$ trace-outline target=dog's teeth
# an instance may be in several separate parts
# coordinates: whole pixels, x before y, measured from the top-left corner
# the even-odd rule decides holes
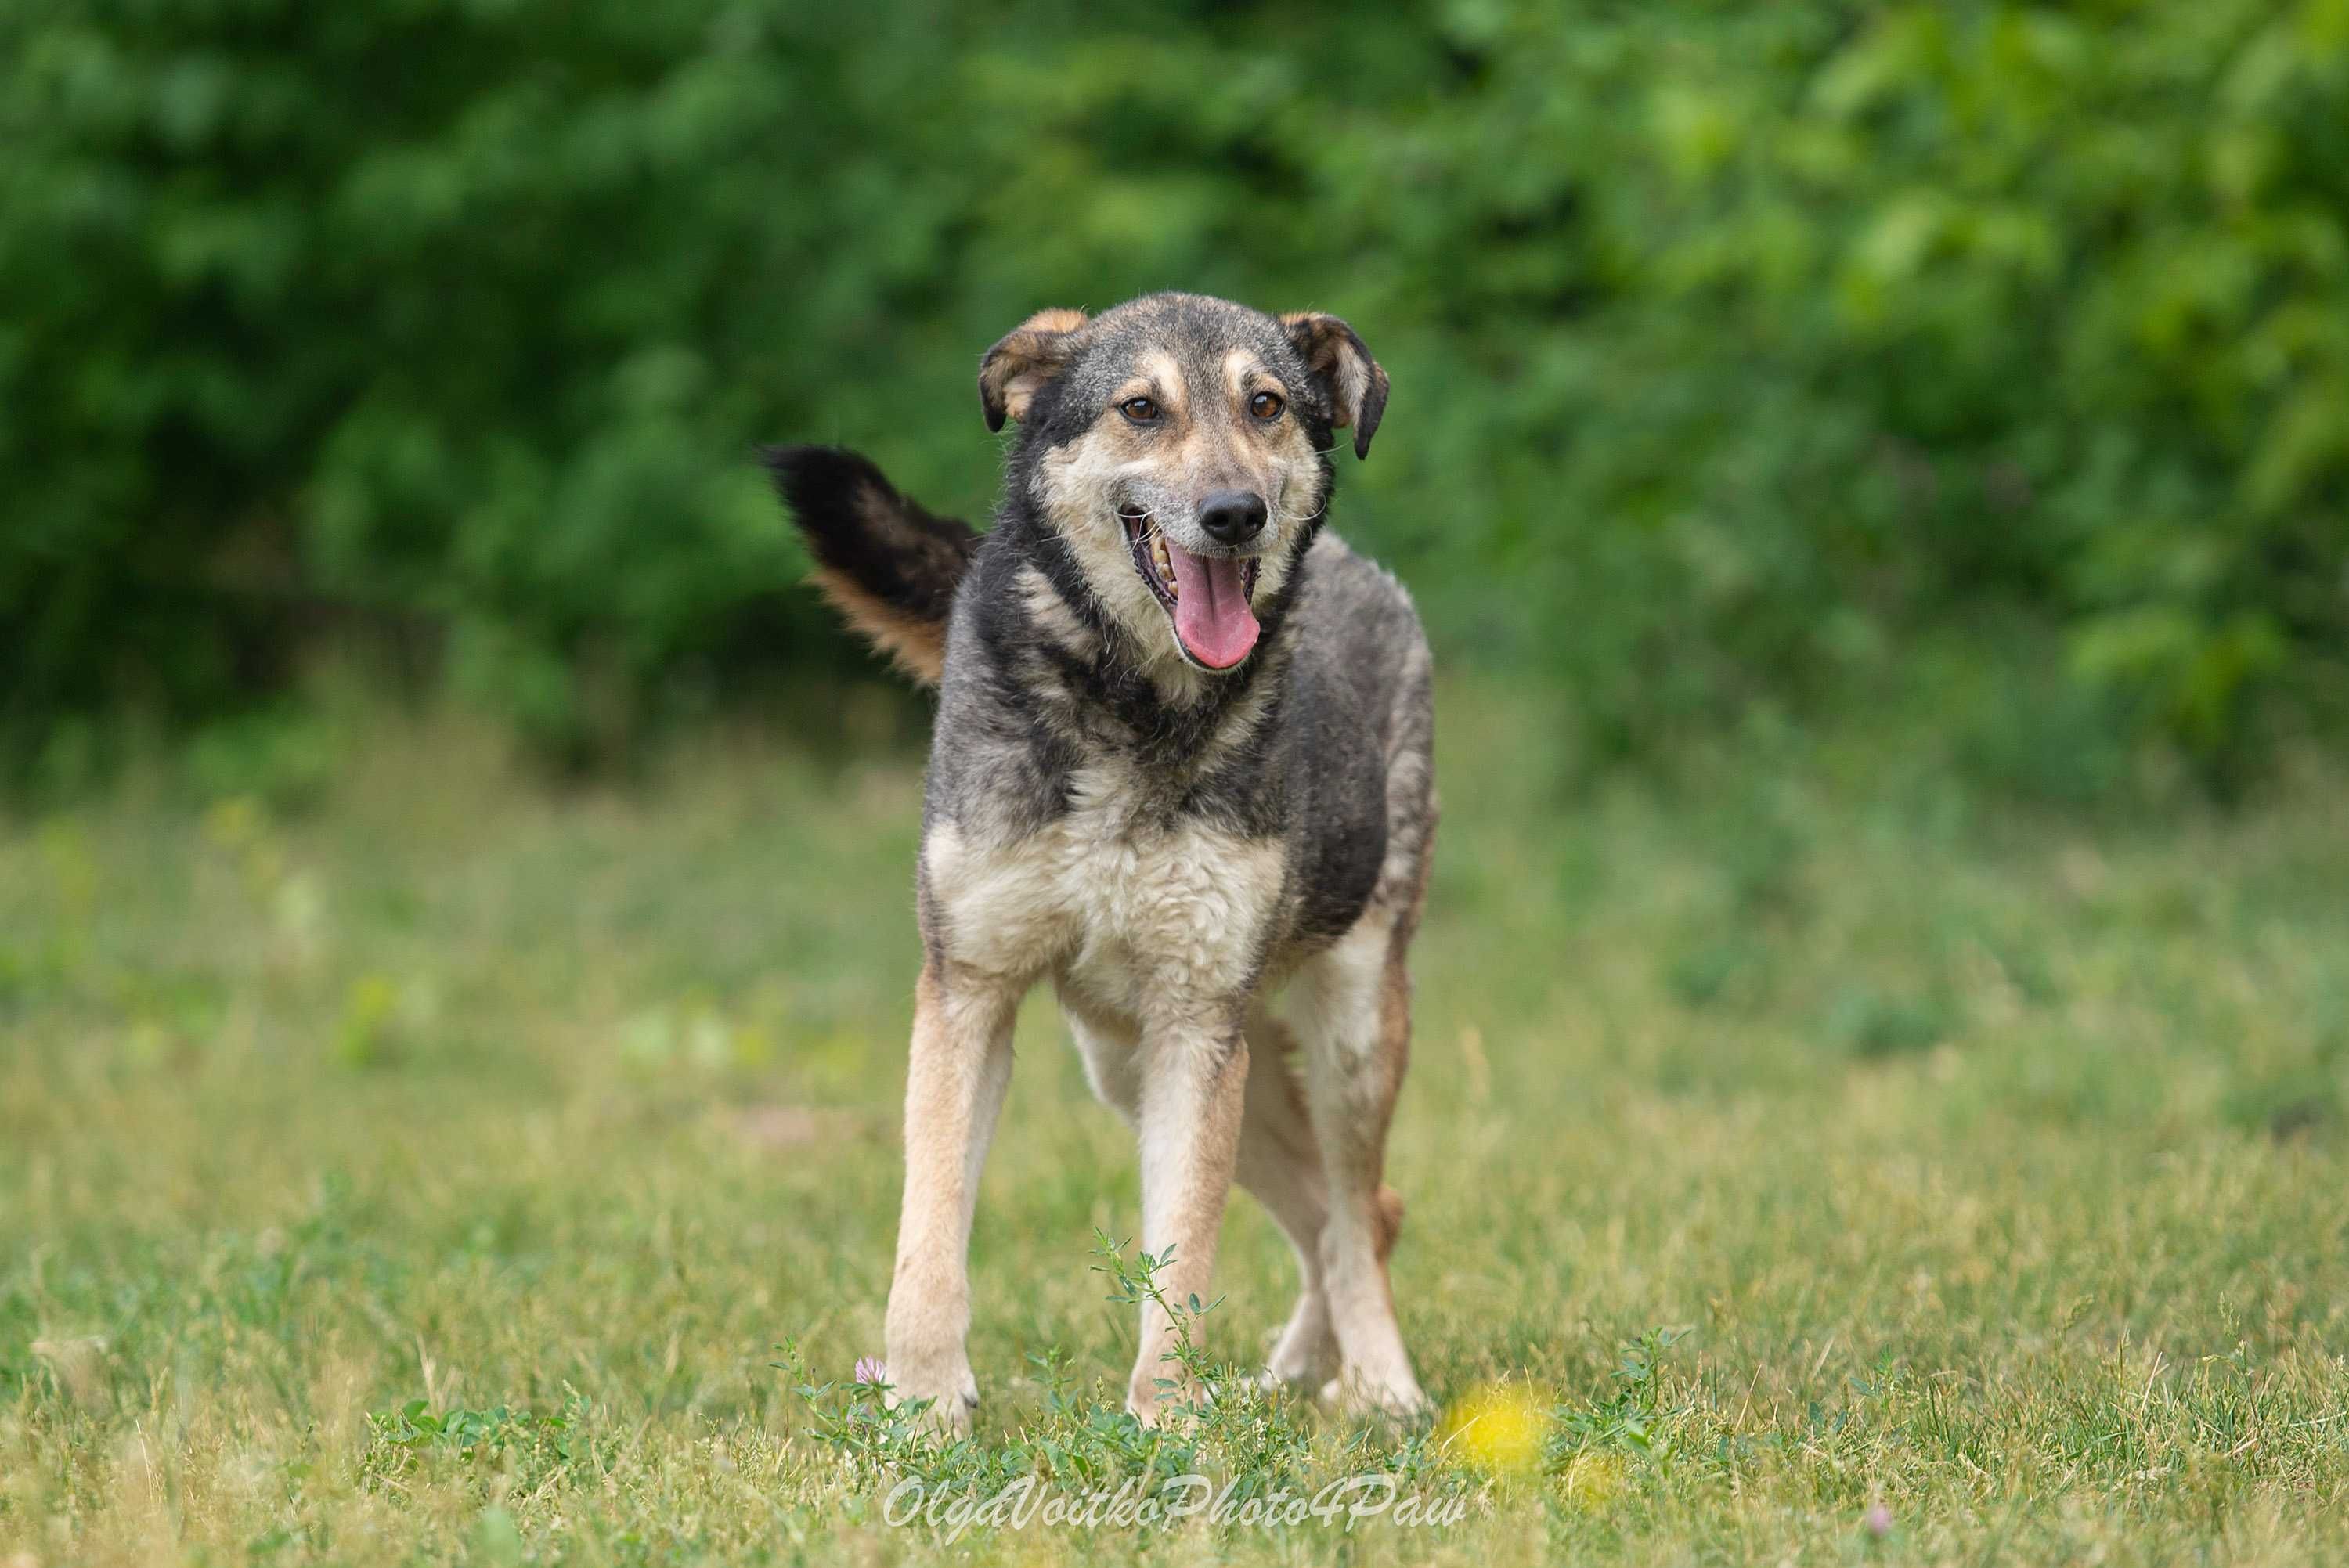
[[[1179,597],[1179,585],[1173,572],[1171,561],[1163,539],[1154,539],[1152,542],[1153,559],[1171,596]]]

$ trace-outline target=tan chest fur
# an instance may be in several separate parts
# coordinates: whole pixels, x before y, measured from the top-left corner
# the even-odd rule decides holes
[[[1245,839],[1192,820],[1174,824],[1141,819],[1113,779],[1081,772],[1071,811],[1040,831],[1005,845],[992,845],[948,822],[935,823],[924,844],[924,869],[944,925],[945,950],[954,964],[1023,983],[1048,975],[1098,1006],[1140,1021],[1176,1023],[1209,1017],[1237,997],[1253,975],[1282,895],[1283,855],[1278,841]]]

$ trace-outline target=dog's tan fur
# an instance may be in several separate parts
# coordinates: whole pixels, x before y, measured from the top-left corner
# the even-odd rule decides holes
[[[924,686],[936,686],[942,677],[946,653],[944,624],[905,614],[862,589],[843,573],[819,568],[809,579],[838,611],[850,626],[886,655],[906,676]]]
[[[977,1390],[964,1348],[970,1318],[966,1259],[979,1173],[1008,1087],[1011,1064],[1011,1031],[1019,994],[988,975],[966,974],[932,962],[919,977],[910,1052],[906,1109],[906,1168],[895,1264],[885,1328],[893,1378],[899,1388],[930,1390],[941,1419],[976,1405]]]

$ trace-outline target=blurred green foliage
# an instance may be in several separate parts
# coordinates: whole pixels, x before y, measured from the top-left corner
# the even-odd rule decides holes
[[[983,514],[995,466],[969,385],[978,353],[1027,311],[1178,286],[1349,315],[1394,376],[1390,425],[1340,508],[1346,527],[1404,572],[1454,655],[1554,675],[1603,749],[1896,669],[1929,645],[1957,664],[2061,658],[1988,699],[2050,711],[2056,749],[2145,727],[2214,761],[2254,752],[2276,718],[2337,724],[2349,631],[2349,0],[1993,5],[1189,5],[1108,19],[1061,0],[825,6],[782,0],[20,0],[0,11],[0,713],[18,750],[72,739],[77,714],[212,714],[278,690],[323,630],[360,625],[558,747],[623,742],[646,712],[838,647],[748,453],[762,438],[835,439],[872,450],[914,493]]]

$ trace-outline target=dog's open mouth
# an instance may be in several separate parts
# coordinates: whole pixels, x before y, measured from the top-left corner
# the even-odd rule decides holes
[[[1150,524],[1147,513],[1133,507],[1119,511],[1135,567],[1170,614],[1178,641],[1188,656],[1210,669],[1228,669],[1243,661],[1257,643],[1260,628],[1250,603],[1260,571],[1258,559],[1195,556]]]

